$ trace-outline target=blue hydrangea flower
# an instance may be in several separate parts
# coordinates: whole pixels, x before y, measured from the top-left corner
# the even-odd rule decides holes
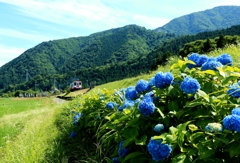
[[[232,57],[228,54],[223,54],[217,57],[217,61],[221,63],[223,65],[232,65],[233,59],[232,61]]]
[[[122,112],[124,108],[123,106],[119,106],[118,109],[118,111]]]
[[[136,101],[130,100],[125,100],[123,108],[132,107],[134,106],[135,102]]]
[[[209,60],[208,56],[204,55],[200,55],[200,56],[196,63],[197,66],[200,67],[206,62],[207,62],[208,58]]]
[[[229,88],[227,92],[229,95],[235,98],[239,98],[240,96],[240,86],[238,84],[234,83],[233,85],[229,86]]]
[[[154,113],[155,109],[155,106],[153,102],[149,101],[143,99],[139,104],[138,108],[140,112],[140,113],[147,117]]]
[[[114,102],[108,102],[106,105],[107,108],[109,109],[113,109],[116,105],[116,103]]]
[[[134,86],[131,86],[127,88],[125,94],[126,99],[131,100],[135,100],[138,96],[137,95],[137,91],[136,91]]]
[[[149,82],[148,85],[148,90],[152,90],[152,87],[155,86],[155,77],[152,77]]]
[[[211,132],[222,132],[223,128],[221,124],[217,123],[207,123],[209,124],[205,127],[206,131]]]
[[[184,92],[188,94],[192,94],[197,93],[195,92],[201,88],[199,82],[195,79],[190,77],[186,77],[183,81],[180,86],[180,89]]]
[[[197,63],[199,59],[200,55],[197,53],[192,53],[189,57],[188,55],[188,60],[190,60],[194,62],[195,64],[196,65],[192,64],[188,64],[188,66],[190,69],[194,67],[197,67]]]
[[[167,88],[165,87],[173,83],[174,78],[172,74],[169,72],[166,73],[160,72],[156,74],[155,77],[155,86],[158,88],[162,88],[160,89]]]
[[[153,102],[154,98],[154,93],[155,92],[151,91],[147,93],[143,96],[143,100],[147,101],[148,102]]]
[[[113,163],[120,163],[119,159],[117,158],[119,157],[115,157],[114,159],[113,157]]]
[[[129,149],[125,147],[126,148],[122,148],[122,146],[124,142],[125,141],[121,141],[119,145],[118,151],[118,155],[121,157],[125,157],[126,156]]]
[[[81,118],[82,114],[80,112],[76,113],[76,114],[73,118],[73,124],[76,125],[80,118]]]
[[[238,84],[240,87],[240,81],[239,79]]]
[[[153,160],[157,162],[157,161],[161,161],[168,158],[169,157],[172,150],[171,146],[170,146],[167,144],[162,144],[162,141],[160,140],[152,140],[152,139],[151,137],[149,144],[147,145],[148,149],[148,151],[152,157]]]
[[[240,116],[239,116],[235,114],[231,115],[229,115],[224,118],[223,121],[223,125],[225,129],[232,131],[236,131],[240,133]]]
[[[154,127],[154,131],[155,131],[159,133],[164,130],[164,125],[162,124],[158,124]]]
[[[192,64],[188,64],[188,68],[190,68],[190,69],[194,67],[200,67],[208,60],[208,56],[204,55],[200,55],[196,53],[192,53],[188,58],[188,60],[190,60],[194,62],[195,64],[196,65]]]
[[[239,116],[240,116],[240,107],[236,107],[238,108],[234,108],[232,111],[232,115],[235,114]]]
[[[148,81],[142,79],[138,81],[135,88],[138,93],[142,93],[148,90]]]
[[[71,138],[75,138],[77,134],[76,132],[72,131],[72,133],[70,135]]]
[[[217,67],[221,67],[223,65],[219,62],[218,62],[216,58],[210,57],[212,58],[210,58],[203,64],[201,69],[204,70],[217,70]]]

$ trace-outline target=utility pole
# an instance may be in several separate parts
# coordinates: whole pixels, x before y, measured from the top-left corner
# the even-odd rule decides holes
[[[36,80],[35,82],[35,92],[36,90]]]
[[[54,79],[54,90],[55,88],[55,77]]]
[[[26,69],[26,82],[30,81],[29,80],[29,76],[28,69]]]

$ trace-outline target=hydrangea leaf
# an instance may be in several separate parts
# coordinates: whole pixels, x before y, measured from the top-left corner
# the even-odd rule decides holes
[[[209,95],[204,92],[205,91],[199,90],[197,91],[197,95],[203,98],[208,102],[210,102],[209,97]]]
[[[124,109],[123,111],[126,115],[132,112],[128,109]]]
[[[231,76],[236,77],[240,77],[240,73],[235,72],[230,75]]]
[[[200,147],[198,154],[199,154],[199,158],[202,159],[210,157],[210,156],[216,151],[210,148],[204,147],[202,147],[201,149]]]
[[[129,128],[125,128],[123,132],[123,137],[127,139],[131,138],[135,138],[138,137],[139,133],[138,134],[138,129],[135,127],[127,127]]]
[[[227,76],[222,67],[217,67],[218,71],[221,76],[225,78]]]
[[[131,159],[140,155],[146,155],[144,153],[140,152],[134,152],[129,154],[124,158],[123,163],[126,162],[130,159]]]
[[[193,134],[190,136],[190,141],[195,141],[193,140],[199,137],[202,136],[206,137],[205,136],[204,132],[197,132]]]
[[[162,118],[165,118],[165,116],[162,111],[158,108],[156,106],[157,111],[158,111]]]
[[[135,144],[138,145],[145,145],[147,140],[147,136],[145,135],[142,136],[138,139],[135,140]]]
[[[237,143],[232,143],[230,149],[229,148],[230,156],[231,157],[233,157],[240,154],[240,147],[239,143],[235,142]]]
[[[217,75],[216,71],[212,70],[206,70],[204,71],[199,71],[196,73],[203,74],[207,74],[216,76]]]
[[[172,163],[184,163],[186,158],[186,156],[183,152],[182,154],[177,155],[173,158]]]

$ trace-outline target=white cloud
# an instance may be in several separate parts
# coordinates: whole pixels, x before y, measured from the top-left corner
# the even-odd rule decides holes
[[[169,22],[169,19],[156,17],[150,17],[142,15],[135,15],[134,14],[133,19],[139,22],[142,22],[147,25],[147,27],[151,28],[149,29],[154,29],[163,25]]]
[[[3,46],[5,45],[0,45],[0,66],[1,66],[6,63],[12,60],[17,57],[25,51],[27,49],[13,47]]]
[[[0,35],[5,36],[16,38],[24,39],[25,40],[29,40],[34,42],[47,41],[51,39],[52,39],[52,37],[41,35],[43,34],[39,34],[35,32],[21,32],[16,30],[3,28],[0,28]]]
[[[155,18],[138,13],[134,13],[134,11],[127,11],[122,8],[104,5],[100,0],[76,1],[78,0],[64,1],[48,1],[26,0],[0,0],[6,3],[12,4],[20,7],[20,12],[25,15],[47,21],[63,25],[78,27],[79,26],[96,30],[98,29],[98,33],[101,30],[106,30],[106,29],[119,27],[130,24],[137,24],[143,26],[147,28],[155,28],[164,23],[170,21],[163,18]],[[159,22],[161,23],[156,23],[156,21]],[[132,4],[139,3],[136,2]]]
[[[147,28],[156,28],[163,25],[168,22],[172,19],[190,13],[212,8],[221,5],[240,5],[240,0],[210,0],[192,1],[190,2],[186,0],[170,0],[166,1],[160,0],[142,1],[144,0],[120,1],[105,2],[102,0],[73,0],[69,1],[65,0],[53,0],[49,1],[43,0],[0,0],[0,1],[18,6],[22,14],[32,17],[51,22],[63,25],[88,28],[98,32],[104,30],[111,28],[120,27],[124,25],[131,24],[137,24],[143,26]],[[131,5],[131,11],[123,7],[123,6]],[[148,10],[152,14],[147,15],[144,12],[144,10]],[[157,13],[154,17],[152,13],[153,13]],[[171,14],[171,18],[167,16]],[[142,9],[142,12],[138,11]]]

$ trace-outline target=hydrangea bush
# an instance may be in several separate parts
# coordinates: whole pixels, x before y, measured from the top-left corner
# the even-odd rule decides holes
[[[82,130],[86,127],[92,128],[96,140],[100,142],[99,151],[105,151],[104,157],[112,158],[112,162],[136,162],[140,163],[149,162],[177,162],[181,163],[196,162],[238,162],[240,159],[240,94],[240,88],[239,84],[240,72],[240,68],[232,66],[232,60],[230,54],[224,54],[215,58],[195,53],[183,60],[180,60],[171,66],[170,72],[159,72],[148,81],[144,80],[140,80],[133,86],[117,91],[111,96],[104,100],[100,100],[101,106],[93,106],[92,102],[82,105],[80,111],[83,114],[78,122],[78,127]]]

